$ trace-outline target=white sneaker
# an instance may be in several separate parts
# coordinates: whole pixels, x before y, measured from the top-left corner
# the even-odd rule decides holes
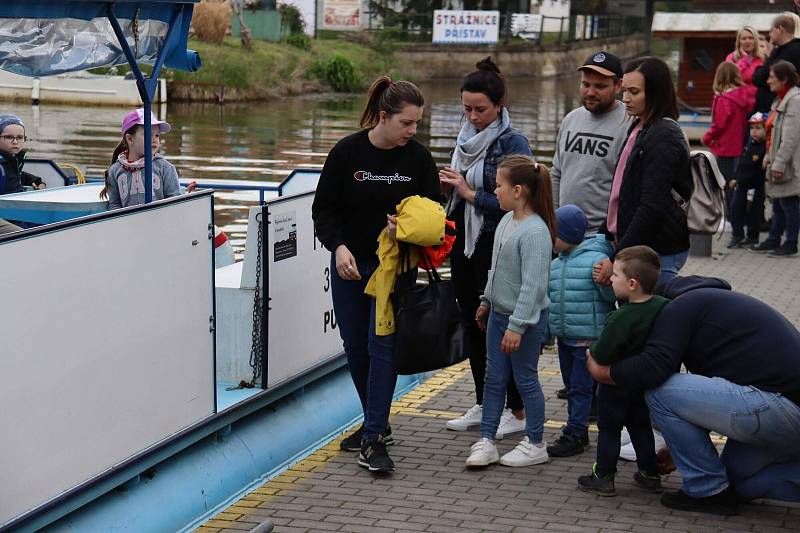
[[[626,428],[623,432],[622,436],[623,440],[627,436],[627,444],[622,445],[620,449],[620,458],[627,461],[636,461],[636,453]],[[666,447],[665,440],[659,431],[653,430],[656,454],[661,449]],[[624,440],[620,441],[624,443]]]
[[[500,440],[501,439],[508,435],[521,432],[526,429],[526,419],[519,420],[516,417],[510,409],[506,409],[502,414],[496,434],[496,439]]]
[[[460,417],[447,421],[446,425],[447,429],[458,431],[464,431],[471,427],[480,425],[482,414],[482,406],[477,404],[468,409],[466,413]]]
[[[526,435],[521,442],[510,452],[504,455],[500,459],[500,464],[512,467],[521,467],[544,463],[548,461],[549,457],[544,442],[539,445],[532,444]]]
[[[484,437],[472,445],[470,450],[470,454],[466,461],[466,467],[479,467],[486,466],[498,462],[499,456],[495,443],[489,439]]]

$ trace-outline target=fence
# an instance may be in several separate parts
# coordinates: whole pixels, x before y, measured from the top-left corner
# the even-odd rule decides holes
[[[618,37],[643,32],[645,28],[645,18],[620,15],[573,15],[569,17],[550,17],[537,15],[500,13],[500,40],[507,44],[513,39],[517,39],[538,44],[564,44],[582,40]],[[376,12],[364,12],[367,22],[367,32],[382,33],[392,40],[416,42],[431,42],[433,29],[433,12],[418,13]],[[530,27],[530,22],[539,22],[539,27]]]

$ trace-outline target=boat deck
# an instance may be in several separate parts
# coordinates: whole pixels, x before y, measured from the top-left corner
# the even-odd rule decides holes
[[[389,449],[398,469],[391,477],[377,478],[355,464],[355,453],[339,451],[337,438],[221,512],[199,529],[203,533],[252,530],[269,518],[278,532],[325,531],[403,532],[408,531],[514,531],[639,532],[798,531],[800,505],[777,502],[759,502],[743,506],[739,516],[725,517],[675,511],[660,506],[658,496],[640,491],[631,481],[636,466],[620,460],[616,497],[604,498],[576,491],[576,478],[590,471],[595,451],[596,426],[592,428],[592,446],[581,456],[563,459],[552,458],[548,464],[516,469],[495,466],[482,470],[467,470],[463,465],[471,444],[477,439],[477,431],[454,432],[444,429],[445,420],[460,414],[474,402],[471,374],[466,363],[440,372],[393,404],[391,422],[397,444]],[[718,276],[730,280],[736,289],[767,301],[786,315],[796,325],[800,325],[800,277],[796,276],[800,259],[778,259],[742,250],[726,251],[727,235],[715,242],[713,258],[690,258],[684,273]],[[540,360],[540,377],[546,400],[545,440],[554,441],[567,417],[566,401],[556,399],[555,391],[562,386],[556,353],[549,349]],[[498,442],[501,454],[513,448],[520,437],[512,436]],[[675,473],[664,479],[667,490],[679,489],[680,477]]]

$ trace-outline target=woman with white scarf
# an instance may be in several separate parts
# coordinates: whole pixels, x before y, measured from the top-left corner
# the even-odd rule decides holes
[[[465,341],[475,385],[476,403],[462,416],[447,422],[447,429],[461,431],[479,425],[481,420],[486,359],[486,335],[477,327],[475,316],[490,268],[495,230],[499,221],[504,214],[494,193],[497,165],[503,157],[512,154],[532,155],[527,137],[511,127],[508,111],[505,106],[506,84],[497,65],[488,57],[476,64],[477,70],[464,77],[461,88],[461,97],[466,120],[459,134],[450,165],[439,172],[439,177],[443,190],[449,198],[447,205],[448,217],[456,222],[457,237],[450,256],[453,279],[465,329]],[[507,409],[503,414],[496,438],[500,439],[509,434],[525,430],[525,419],[523,403],[513,380],[510,380],[507,398]]]

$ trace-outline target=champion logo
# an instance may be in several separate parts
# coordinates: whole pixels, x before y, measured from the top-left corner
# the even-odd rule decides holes
[[[359,182],[368,181],[381,181],[390,184],[393,182],[408,182],[412,181],[412,177],[400,175],[398,172],[392,175],[377,175],[367,171],[358,171],[354,173],[354,179]]]
[[[596,63],[601,63],[605,61],[607,56],[603,53],[598,53],[593,57],[593,61]]]

